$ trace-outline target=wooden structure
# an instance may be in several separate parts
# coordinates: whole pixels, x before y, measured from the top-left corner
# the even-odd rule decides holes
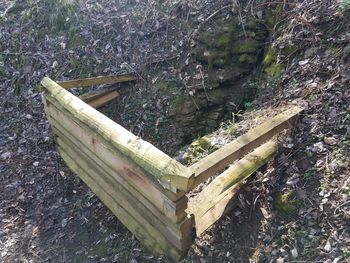
[[[123,76],[103,77],[57,83],[48,78],[42,80],[45,111],[53,131],[59,152],[70,169],[79,176],[145,247],[156,253],[164,254],[174,262],[184,256],[194,239],[213,224],[230,209],[233,198],[241,182],[252,174],[276,154],[277,147],[273,137],[285,129],[293,126],[302,109],[294,107],[278,115],[216,151],[190,167],[186,167],[170,157],[149,143],[134,135],[96,110],[95,108],[102,106],[118,96],[118,91],[109,89],[87,94],[80,97],[75,96],[66,89],[135,80],[134,75],[121,75]],[[219,173],[221,173],[192,200],[188,201],[186,194],[208,178]]]

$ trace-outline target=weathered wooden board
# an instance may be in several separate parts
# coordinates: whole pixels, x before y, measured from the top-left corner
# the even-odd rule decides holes
[[[187,200],[185,196],[179,197],[166,190],[149,180],[146,173],[124,157],[119,152],[110,150],[109,145],[100,140],[98,135],[94,135],[84,124],[74,122],[64,110],[65,109],[58,110],[52,103],[52,98],[46,98],[50,100],[46,105],[45,110],[50,119],[51,124],[56,127],[78,146],[81,151],[92,157],[102,166],[114,172],[113,175],[124,187],[130,191],[138,192],[143,196],[166,216],[172,221],[177,222],[183,220],[186,215],[183,211],[186,208]]]
[[[65,141],[66,138],[62,137],[57,137],[57,142],[61,150],[73,158],[74,162],[86,172],[94,182],[101,186],[113,199],[118,200],[119,205],[125,209],[134,218],[140,219],[141,217],[155,228],[174,246],[180,250],[184,250],[189,247],[192,242],[190,235],[190,231],[186,232],[180,232],[181,225],[173,225],[170,221],[164,222],[149,210],[145,205],[145,204],[136,198],[113,178],[101,167],[99,166],[90,158],[81,154],[80,149],[78,150],[73,146],[69,140]],[[190,225],[187,221],[192,220],[189,218],[182,223],[182,225]],[[100,193],[96,193],[98,197]],[[117,218],[118,214],[116,214]]]
[[[48,78],[44,78],[41,83],[44,87],[57,102],[78,120],[86,125],[93,132],[101,136],[104,140],[108,141],[113,148],[134,161],[134,162],[147,171],[149,175],[153,176],[163,187],[175,192],[179,190],[186,191],[191,188],[194,181],[194,177],[191,171],[184,166],[161,151],[151,144],[134,135],[121,126],[117,124],[82,101],[64,89],[56,83]]]
[[[293,107],[258,126],[252,129],[245,134],[239,137],[234,141],[226,145],[202,159],[190,167],[190,168],[195,175],[195,180],[193,187],[197,186],[211,176],[212,176],[226,168],[231,163],[240,158],[260,145],[285,129],[293,127],[299,115],[303,110],[299,107]]]
[[[89,101],[90,102],[87,102],[90,106],[96,109],[101,107],[105,105],[111,101],[119,96],[119,93],[117,91],[113,91],[109,93],[102,96]]]
[[[232,199],[238,189],[238,185],[270,160],[275,154],[277,150],[277,144],[273,141],[269,141],[259,147],[234,164],[216,178],[197,195],[194,199],[190,201],[187,212],[194,214],[197,236],[202,233],[220,218],[229,210]]]
[[[125,75],[107,76],[102,76],[98,77],[81,79],[65,81],[58,82],[58,83],[62,88],[67,89],[73,88],[90,87],[96,85],[107,84],[111,84],[125,82],[133,81],[138,79],[136,75],[134,74],[123,74]]]
[[[116,90],[112,90],[108,89],[110,90],[101,90],[94,92],[86,93],[78,97],[82,100],[88,104],[92,107],[96,109],[105,105],[111,101],[119,96],[119,94]]]
[[[89,159],[106,172],[111,179],[117,181],[120,186],[124,188],[129,192],[136,198],[141,202],[161,220],[165,223],[173,223],[170,225],[175,225],[186,218],[186,214],[184,210],[187,208],[187,198],[185,197],[180,200],[180,202],[171,203],[168,205],[164,205],[165,201],[162,206],[152,203],[146,196],[141,193],[121,175],[104,162],[101,157],[97,156],[92,152],[83,144],[77,140],[68,132],[54,120],[50,117],[54,132],[60,137],[65,139],[70,144],[80,151],[81,155]],[[176,231],[177,226],[174,230]]]
[[[87,103],[88,102],[104,95],[109,93],[113,91],[115,91],[115,89],[103,89],[105,90],[101,90],[85,93],[77,97]]]
[[[161,209],[152,203],[143,195],[139,192],[122,176],[108,166],[104,162],[81,143],[74,139],[70,134],[57,124],[58,123],[51,118],[54,133],[65,141],[70,145],[78,149],[83,158],[90,160],[90,162],[95,164],[98,169],[102,169],[106,174],[109,178],[109,180],[115,181],[135,198],[151,211],[154,215],[156,217],[164,223],[169,225],[173,232],[183,233],[181,231],[182,224],[185,219],[187,215],[184,210],[187,208],[187,198],[181,199],[180,207],[176,207],[176,203],[169,207],[164,207]]]

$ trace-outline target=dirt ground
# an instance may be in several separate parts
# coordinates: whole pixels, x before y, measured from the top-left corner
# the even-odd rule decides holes
[[[120,1],[68,1],[30,0],[24,1],[1,1],[0,6],[0,262],[169,262],[164,258],[150,254],[84,184],[79,178],[70,172],[56,152],[50,128],[44,112],[40,93],[37,88],[38,82],[46,75],[56,79],[71,79],[87,76],[106,75],[134,71],[147,74],[146,68],[155,63],[163,69],[164,74],[177,76],[176,63],[169,59],[181,52],[181,46],[191,45],[191,35],[194,29],[182,22],[189,16],[197,27],[211,16],[229,13],[233,1]],[[305,110],[297,127],[289,138],[280,145],[279,154],[266,174],[258,174],[240,191],[238,206],[195,241],[183,262],[350,262],[350,48],[350,4],[346,1],[285,1],[285,15],[281,23],[288,21],[281,36],[271,38],[271,43],[277,47],[293,43],[299,50],[289,58],[286,69],[277,81],[259,83],[260,91],[255,101],[240,118],[245,121],[251,120],[255,110],[279,107],[288,104],[302,105]],[[255,5],[269,5],[269,3],[256,1]],[[286,202],[277,202],[285,197]],[[219,132],[211,137],[218,138]],[[250,8],[243,11],[250,13]]]

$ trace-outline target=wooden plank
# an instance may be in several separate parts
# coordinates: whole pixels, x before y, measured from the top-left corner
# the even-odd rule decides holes
[[[258,126],[252,129],[245,134],[239,137],[234,141],[224,146],[191,166],[190,168],[195,175],[195,180],[193,187],[197,186],[201,183],[205,181],[211,176],[212,176],[226,168],[229,164],[240,158],[285,129],[293,127],[299,115],[303,110],[299,107],[293,107],[288,110],[280,114]]]
[[[73,161],[74,157],[69,156],[64,150],[59,147],[58,149],[60,154],[71,170],[75,173],[80,175],[80,177],[92,190],[101,200],[118,218],[136,237],[146,248],[155,253],[165,254],[175,261],[182,257],[184,252],[177,249],[167,241],[165,237],[158,232],[157,228],[155,228],[147,221],[142,218],[144,217],[134,217],[124,208],[119,204],[119,200],[117,200],[103,189],[100,185],[95,182],[85,170],[80,167]]]
[[[138,165],[148,172],[156,180],[165,188],[175,193],[179,190],[188,191],[186,190],[191,189],[194,182],[194,177],[192,171],[164,153],[151,144],[134,135],[121,126],[111,120],[76,97],[48,78],[44,78],[41,83],[49,94],[53,98],[64,108],[77,119],[81,122],[87,125],[92,132],[102,137],[112,145],[114,149],[131,159]]]
[[[176,226],[169,221],[162,221],[148,209],[142,201],[136,198],[128,191],[108,174],[103,168],[99,166],[91,159],[81,154],[80,150],[71,145],[69,141],[65,141],[63,137],[57,137],[56,139],[60,149],[73,158],[75,164],[85,171],[94,182],[101,186],[102,190],[108,193],[114,200],[118,200],[119,205],[125,209],[132,217],[140,219],[141,217],[148,222],[160,232],[170,243],[181,251],[187,249],[192,243],[191,232],[180,232],[181,225],[191,226],[190,225],[191,218],[188,218]]]
[[[134,74],[122,74],[124,75],[108,76],[102,76],[90,78],[81,79],[65,81],[58,82],[58,83],[62,88],[66,89],[77,88],[86,87],[90,87],[95,85],[108,84],[112,84],[124,82],[134,81],[138,79],[136,75]]]
[[[103,89],[105,90],[101,90],[85,93],[79,96],[79,99],[83,100],[84,102],[88,102],[94,99],[102,96],[111,92],[115,90],[116,89]]]
[[[182,209],[185,209],[187,204],[187,200],[185,196],[180,197],[164,189],[160,186],[150,181],[144,171],[137,168],[125,157],[121,156],[119,152],[112,151],[108,144],[104,144],[104,142],[100,141],[99,137],[89,132],[83,124],[77,124],[64,113],[59,111],[52,103],[46,103],[45,110],[52,125],[53,125],[62,131],[67,136],[79,146],[79,148],[87,154],[93,157],[98,156],[99,165],[107,168],[115,172],[114,175],[129,191],[131,186],[132,186],[167,216],[171,219],[178,222],[183,219],[186,213],[180,213]],[[119,178],[116,176],[118,175],[122,176]]]
[[[87,102],[90,106],[96,109],[101,107],[105,105],[111,101],[119,96],[119,93],[117,91],[113,91],[109,93],[97,98],[91,100]]]
[[[231,200],[238,188],[239,183],[246,179],[271,159],[275,154],[277,150],[277,144],[273,141],[268,141],[230,167],[216,178],[197,195],[194,199],[190,201],[187,212],[193,214],[195,218],[196,232],[198,236],[202,233],[219,219],[222,215],[228,211]]]
[[[107,173],[111,180],[117,181],[120,186],[124,188],[128,191],[138,200],[143,204],[157,217],[165,223],[172,222],[171,227],[175,233],[179,227],[175,225],[186,218],[187,215],[184,210],[187,208],[187,199],[185,196],[179,202],[173,203],[170,205],[161,204],[161,202],[154,204],[135,188],[121,175],[104,163],[104,161],[102,160],[92,152],[83,144],[75,138],[59,124],[49,116],[53,129],[54,133],[58,136],[69,145],[79,150],[81,155],[95,165]],[[162,200],[162,197],[157,200]],[[146,188],[148,186],[145,184]]]

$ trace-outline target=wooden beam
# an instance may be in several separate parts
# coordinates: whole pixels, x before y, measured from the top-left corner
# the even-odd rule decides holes
[[[59,85],[65,89],[77,88],[86,87],[90,87],[95,85],[108,84],[112,84],[124,82],[133,81],[138,79],[136,75],[132,74],[123,74],[125,75],[107,76],[102,76],[90,78],[81,79],[65,81],[58,82]]]
[[[201,183],[205,181],[210,177],[223,170],[231,163],[240,158],[285,129],[293,127],[299,115],[304,109],[295,106],[258,126],[252,129],[232,142],[226,145],[189,167],[195,175],[195,180],[193,187],[197,186]]]
[[[79,99],[83,100],[84,102],[88,102],[102,96],[111,92],[115,90],[115,88],[113,89],[107,89],[101,90],[85,93],[79,96]]]
[[[113,91],[109,93],[91,100],[87,102],[90,106],[96,109],[97,109],[107,104],[112,100],[118,97],[119,95],[120,94],[116,91]]]
[[[275,154],[277,150],[277,144],[273,141],[269,141],[262,145],[230,167],[216,178],[195,197],[189,202],[187,212],[194,215],[197,235],[200,235],[226,213],[230,209],[232,202],[231,200],[237,191],[241,182],[246,179],[271,159]]]
[[[90,131],[101,137],[112,145],[115,150],[120,152],[124,155],[131,159],[150,174],[165,188],[175,193],[179,190],[187,191],[192,188],[194,178],[192,172],[184,166],[161,151],[151,144],[134,135],[101,113],[94,109],[50,79],[45,77],[41,83],[48,93],[50,97],[54,98],[57,102],[78,120],[88,126]]]

